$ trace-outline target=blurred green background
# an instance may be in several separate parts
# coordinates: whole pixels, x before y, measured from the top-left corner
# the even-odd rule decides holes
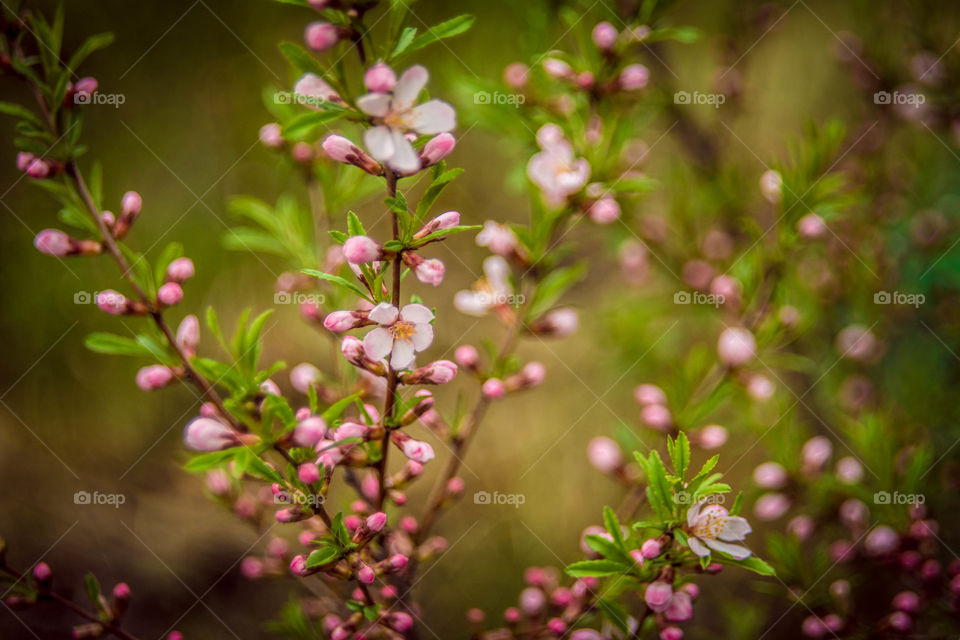
[[[83,571],[94,570],[106,587],[122,579],[134,589],[129,628],[151,637],[174,624],[190,638],[261,637],[260,625],[293,593],[304,593],[293,580],[246,582],[236,564],[261,537],[204,497],[201,479],[183,472],[182,426],[198,411],[196,396],[184,387],[144,395],[132,380],[139,362],[90,354],[82,345],[84,335],[139,320],[109,318],[89,304],[75,304],[76,294],[118,286],[114,265],[105,259],[56,261],[33,250],[34,233],[56,223],[53,202],[21,178],[14,165],[9,125],[0,130],[6,156],[0,167],[3,358],[0,362],[0,524],[13,566],[28,566],[41,558],[52,565],[60,587],[81,594]],[[83,74],[98,77],[101,92],[124,94],[124,105],[89,107],[85,139],[104,168],[106,201],[117,209],[122,192],[136,188],[146,202],[130,243],[152,257],[164,246],[158,239],[182,241],[198,272],[174,318],[214,305],[226,324],[244,308],[277,309],[266,333],[265,360],[308,361],[329,369],[327,340],[299,319],[295,306],[273,305],[273,282],[285,266],[271,258],[224,251],[221,239],[231,221],[225,202],[241,192],[272,202],[283,189],[305,198],[298,179],[257,142],[257,129],[269,119],[260,98],[264,86],[290,87],[294,78],[275,46],[281,40],[299,40],[311,12],[266,1],[129,2],[118,0],[73,0],[67,4],[67,50],[93,32],[113,31],[118,41],[90,59]],[[524,345],[521,355],[544,362],[550,370],[545,387],[493,407],[466,462],[467,496],[437,529],[452,544],[448,556],[427,570],[419,589],[426,621],[440,638],[454,637],[468,606],[496,612],[513,603],[527,565],[561,565],[577,558],[580,530],[597,521],[602,505],[619,503],[621,490],[587,466],[583,450],[590,437],[638,428],[631,388],[657,376],[667,361],[652,356],[629,370],[603,333],[607,324],[601,311],[622,300],[623,288],[599,285],[616,276],[610,243],[600,230],[579,230],[590,257],[590,279],[575,291],[573,302],[581,308],[582,330],[568,341]],[[775,5],[733,1],[680,3],[673,13],[677,24],[693,24],[706,34],[697,45],[665,45],[672,66],[690,87],[707,86],[717,63],[737,64],[749,105],[726,121],[745,144],[725,152],[762,173],[764,161],[782,150],[784,133],[799,131],[807,120],[858,114],[861,95],[832,56],[841,31],[857,31],[856,14],[832,2],[806,2],[772,25],[761,16]],[[533,3],[521,14],[512,2],[421,0],[413,10],[427,25],[464,11],[478,16],[472,31],[420,56],[432,71],[431,94],[458,103],[470,96],[454,89],[465,77],[496,81],[505,65],[566,42],[549,2]],[[443,197],[441,207],[461,211],[466,223],[525,219],[527,199],[506,187],[511,148],[462,112],[453,164],[468,171]],[[450,356],[451,348],[499,330],[492,319],[477,321],[454,312],[449,299],[474,280],[453,254],[477,272],[483,255],[466,235],[453,238],[435,253],[449,265],[442,288],[417,291],[440,310],[432,356]],[[20,614],[44,638],[68,637],[63,613],[47,606]],[[526,495],[522,508],[475,506],[469,496],[481,489]],[[127,503],[119,507],[74,505],[73,494],[81,490],[124,494]],[[668,136],[657,144],[647,167],[652,175],[682,154]],[[0,618],[2,637],[32,637],[7,611]],[[2,78],[4,100],[27,100],[22,87]],[[749,584],[726,574],[718,579],[746,597]],[[600,1],[584,19],[594,23],[606,17]],[[646,142],[657,141],[669,123],[654,123]],[[429,481],[411,490],[411,503],[422,502]],[[665,207],[665,196],[653,196],[645,206],[651,212]],[[733,473],[733,485],[752,468],[744,462]],[[378,212],[378,197],[358,211]],[[657,349],[666,356],[675,345],[669,339]],[[277,381],[289,391],[285,373]],[[700,617],[691,626],[710,625]]]

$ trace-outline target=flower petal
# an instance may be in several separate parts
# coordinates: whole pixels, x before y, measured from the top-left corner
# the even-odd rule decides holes
[[[393,92],[393,99],[392,106],[395,111],[406,111],[413,105],[416,99],[426,84],[429,76],[426,68],[420,65],[416,65],[406,70],[398,80]]]
[[[381,302],[371,309],[368,315],[369,319],[381,325],[392,325],[396,320],[399,313],[398,308],[388,302]]]
[[[396,130],[392,132],[392,140],[393,154],[387,160],[387,164],[393,169],[402,173],[409,173],[416,172],[420,167],[420,160],[416,151],[400,130]]]
[[[375,361],[383,360],[391,351],[393,344],[393,337],[389,330],[378,327],[367,333],[364,339],[363,344],[365,352],[368,358]]]
[[[702,502],[698,501],[691,505],[687,512],[687,524],[691,527],[695,526],[695,524],[701,508]]]
[[[424,323],[417,323],[415,327],[414,331],[411,337],[411,341],[416,352],[423,351],[429,347],[432,342],[434,337],[434,333],[432,325]]]
[[[422,304],[413,303],[404,306],[400,311],[399,315],[400,319],[407,322],[420,323],[428,323],[433,320],[434,316],[431,310]]]
[[[415,350],[412,342],[405,340],[395,340],[393,346],[390,364],[393,369],[398,370],[407,368],[413,363],[415,356]]]
[[[372,156],[378,160],[384,161],[389,159],[394,155],[395,151],[394,138],[390,129],[384,126],[378,126],[367,130],[364,134],[364,144]]]
[[[411,128],[422,134],[436,134],[451,131],[456,127],[456,115],[454,109],[448,104],[440,100],[430,100],[412,109],[412,119],[410,124]]]
[[[688,544],[691,550],[699,557],[704,557],[710,555],[710,551],[697,537],[690,536],[688,539]]]
[[[739,560],[743,560],[751,555],[751,551],[745,547],[707,538],[704,540],[705,544],[716,551],[729,555],[735,559]]]
[[[718,536],[721,540],[730,541],[742,541],[752,530],[748,522],[745,518],[737,516],[729,516],[726,520],[722,529]]]
[[[490,256],[483,261],[483,270],[489,285],[493,289],[495,293],[507,296],[512,292],[508,281],[509,267],[505,259],[500,256]]]
[[[379,93],[371,93],[357,98],[357,105],[361,110],[370,115],[376,117],[382,117],[386,116],[390,108],[390,95]]]

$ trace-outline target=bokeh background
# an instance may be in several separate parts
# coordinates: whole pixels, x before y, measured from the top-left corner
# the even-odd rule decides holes
[[[58,584],[80,595],[83,572],[93,570],[105,586],[124,579],[134,588],[129,628],[148,637],[174,624],[190,638],[267,637],[260,627],[293,594],[305,593],[294,580],[249,582],[240,577],[237,563],[262,537],[206,498],[201,479],[183,472],[182,426],[198,411],[197,397],[185,387],[144,395],[133,384],[138,361],[94,355],[83,347],[84,335],[139,321],[106,317],[92,304],[77,304],[76,295],[118,285],[114,266],[107,259],[54,261],[32,249],[34,233],[55,223],[54,202],[17,174],[9,125],[0,129],[0,147],[8,151],[0,167],[0,302],[3,345],[0,374],[0,525],[13,565],[27,566],[42,558],[54,567]],[[123,191],[137,189],[146,202],[131,243],[152,257],[164,246],[157,239],[182,241],[199,274],[188,284],[181,314],[215,306],[226,325],[245,308],[276,310],[266,332],[265,360],[308,361],[329,369],[327,338],[301,321],[294,305],[274,305],[274,280],[288,266],[276,259],[222,248],[231,219],[225,203],[235,194],[250,194],[271,202],[284,190],[306,199],[297,176],[257,142],[257,131],[269,118],[260,97],[265,86],[289,87],[295,78],[275,46],[281,40],[299,40],[310,12],[273,2],[72,0],[67,5],[67,49],[91,32],[113,31],[118,41],[90,59],[84,75],[96,75],[101,91],[124,94],[124,105],[90,107],[85,138],[104,169],[106,202],[116,208]],[[476,606],[495,612],[513,603],[527,565],[562,565],[578,558],[579,532],[598,520],[602,505],[619,503],[621,491],[585,463],[584,446],[595,435],[640,433],[632,386],[660,376],[682,337],[711,343],[711,335],[668,337],[640,361],[610,342],[611,312],[631,301],[632,291],[608,284],[617,275],[610,238],[585,228],[580,235],[591,273],[571,298],[581,310],[582,329],[572,340],[524,345],[521,354],[544,362],[550,371],[545,387],[492,408],[466,463],[467,498],[438,527],[452,548],[418,586],[428,623],[440,638],[458,637],[464,610]],[[863,111],[863,94],[837,60],[838,33],[855,32],[888,41],[892,56],[911,35],[897,31],[897,15],[881,3],[872,13],[856,2],[759,3],[727,0],[678,3],[672,14],[677,24],[692,24],[704,33],[695,45],[666,44],[659,50],[677,75],[668,81],[679,87],[707,86],[718,64],[734,65],[745,97],[737,111],[694,116],[707,131],[730,127],[724,158],[761,175],[765,162],[784,153],[784,136],[830,116],[855,122]],[[443,197],[442,207],[459,210],[467,223],[524,219],[529,205],[507,168],[520,161],[514,146],[477,122],[468,82],[497,80],[506,64],[565,43],[565,32],[550,2],[420,1],[414,11],[428,25],[464,11],[478,16],[472,31],[420,55],[432,71],[431,93],[462,106],[454,164],[467,172]],[[465,234],[437,249],[449,268],[443,288],[418,292],[439,309],[434,357],[498,329],[494,322],[463,317],[450,306],[452,293],[475,280],[482,254]],[[688,161],[667,121],[652,120],[646,142],[655,145],[645,170],[665,180],[666,191],[685,188],[675,165]],[[51,607],[20,614],[44,638],[66,637],[67,618]],[[524,494],[521,508],[473,505],[470,495],[479,489]],[[124,494],[121,507],[74,505],[73,494],[82,490]],[[722,575],[713,588],[752,598],[756,585],[742,576]],[[0,613],[0,637],[33,637],[6,611]],[[636,349],[642,354],[665,325],[637,327]],[[932,1],[929,10],[948,32],[956,10]],[[4,100],[26,99],[21,86],[2,78]],[[669,195],[658,195],[643,204],[650,212],[668,208]],[[598,0],[585,20],[603,20],[606,0]],[[730,472],[733,486],[753,468],[745,462]],[[422,502],[428,481],[411,490],[411,503]],[[378,216],[378,196],[356,210]],[[710,628],[714,623],[699,616],[690,627]],[[958,162],[944,151],[943,165]],[[747,460],[763,460],[758,449]]]

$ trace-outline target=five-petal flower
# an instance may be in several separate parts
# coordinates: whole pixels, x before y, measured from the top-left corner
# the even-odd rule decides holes
[[[396,370],[409,368],[413,364],[416,353],[427,349],[433,341],[433,328],[430,323],[434,317],[430,309],[420,304],[408,304],[399,310],[392,304],[381,302],[368,313],[368,318],[380,325],[365,336],[363,346],[367,356],[372,360],[379,361],[390,356],[390,366]]]
[[[751,555],[751,551],[745,547],[729,543],[742,541],[752,530],[746,519],[738,516],[730,516],[726,509],[718,505],[709,505],[703,508],[703,501],[698,501],[691,506],[687,513],[687,522],[689,530],[688,546],[698,556],[703,557],[711,555],[711,549],[728,555],[737,560],[743,560]]]

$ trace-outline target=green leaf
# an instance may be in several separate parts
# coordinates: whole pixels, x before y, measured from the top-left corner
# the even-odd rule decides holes
[[[303,269],[302,272],[330,282],[345,288],[355,293],[364,299],[374,304],[375,302],[368,293],[355,284],[348,281],[341,277],[324,272],[312,269]]]
[[[24,119],[40,127],[44,126],[41,120],[32,112],[28,109],[18,104],[8,102],[0,101],[0,113]]]
[[[605,618],[613,624],[625,634],[629,633],[628,622],[628,616],[626,611],[619,603],[612,599],[598,598],[597,603],[603,613]]]
[[[625,573],[625,567],[619,563],[608,560],[587,560],[574,563],[565,568],[567,574],[575,578],[586,577],[601,577]]]
[[[88,598],[99,610],[100,606],[99,598],[101,593],[101,588],[96,576],[91,572],[87,572],[84,577],[85,589]]]
[[[313,568],[329,564],[340,557],[340,552],[334,547],[330,546],[326,546],[312,552],[308,557],[306,561],[306,568]]]
[[[689,464],[691,454],[689,441],[685,433],[681,431],[675,440],[668,439],[668,447],[672,463],[676,474],[679,478],[683,479]]]
[[[737,560],[721,553],[710,554],[714,561],[724,565],[733,566],[747,569],[761,575],[768,576],[775,576],[776,572],[770,564],[755,556],[751,556],[743,560]]]
[[[417,33],[417,28],[413,27],[406,27],[401,34],[393,51],[388,58],[393,59],[403,54],[413,42]]]
[[[321,64],[304,49],[300,46],[291,42],[282,42],[279,46],[281,52],[284,56],[293,66],[302,71],[313,73],[325,79],[326,74]]]
[[[612,537],[615,544],[619,547],[623,547],[623,537],[620,523],[613,509],[608,506],[605,506],[603,512],[604,523],[608,532]]]
[[[170,263],[174,260],[184,255],[183,245],[178,242],[170,242],[164,249],[156,261],[154,275],[156,282],[164,282],[166,278],[166,271]]]
[[[283,130],[284,137],[289,139],[300,140],[312,137],[316,130],[321,128],[328,129],[325,125],[338,119],[347,112],[344,110],[330,109],[322,108],[322,110],[309,112],[298,115],[284,125]]]
[[[416,209],[416,219],[420,221],[432,206],[443,190],[450,182],[463,173],[464,169],[460,168],[456,168],[442,173],[434,179],[421,198]]]
[[[427,46],[435,42],[461,34],[470,29],[475,20],[473,16],[464,14],[451,19],[436,25],[428,29],[425,33],[421,34],[414,39],[405,52],[409,53]]]
[[[71,71],[75,71],[83,61],[93,53],[98,50],[106,47],[113,43],[115,36],[111,33],[101,33],[88,37],[82,44],[73,54],[68,61],[67,66]]]
[[[348,232],[349,236],[366,236],[366,231],[361,221],[355,212],[351,211],[348,211]]]
[[[575,284],[584,278],[586,271],[586,264],[581,262],[575,265],[551,271],[538,285],[530,303],[530,317],[535,318],[549,310],[559,299],[566,292]]]
[[[151,350],[136,340],[131,338],[114,334],[103,332],[91,333],[86,337],[84,343],[87,348],[97,353],[112,355],[121,355],[141,357],[153,357]]]
[[[328,425],[331,424],[350,406],[362,395],[362,392],[358,392],[343,398],[334,403],[322,413],[321,417]]]
[[[237,454],[243,450],[239,447],[235,447],[220,451],[205,453],[194,456],[191,460],[184,465],[185,470],[192,473],[201,473],[219,467],[225,463],[236,458]]]

